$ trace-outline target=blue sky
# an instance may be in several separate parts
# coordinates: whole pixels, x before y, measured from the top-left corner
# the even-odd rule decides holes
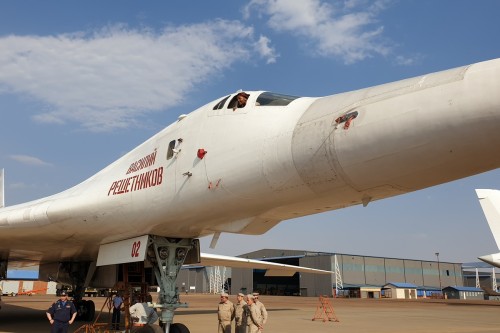
[[[59,192],[84,180],[176,120],[177,116],[237,90],[267,90],[299,96],[322,96],[366,87],[500,57],[500,1],[490,0],[285,1],[256,0],[252,1],[54,1],[2,1],[0,9],[0,168],[6,168],[6,205],[24,202]],[[477,256],[498,251],[474,193],[474,188],[499,188],[500,169],[481,175],[359,207],[355,207],[283,222],[264,236],[222,235],[215,250],[208,249],[209,240],[202,240],[204,252],[235,255],[263,248],[287,248],[380,256],[434,260],[437,251],[443,261],[461,262],[474,261]]]

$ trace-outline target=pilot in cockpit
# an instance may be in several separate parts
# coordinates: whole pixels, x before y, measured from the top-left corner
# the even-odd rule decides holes
[[[235,106],[233,107],[233,111],[234,111],[238,108],[242,108],[246,105],[248,98],[250,95],[244,92],[240,92],[237,96],[237,102]]]

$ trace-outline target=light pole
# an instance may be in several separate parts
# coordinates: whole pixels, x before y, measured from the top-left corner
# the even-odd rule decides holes
[[[442,287],[441,280],[440,269],[439,252],[436,252],[435,254],[437,258],[438,268],[439,284],[440,289],[441,293],[442,296]]]

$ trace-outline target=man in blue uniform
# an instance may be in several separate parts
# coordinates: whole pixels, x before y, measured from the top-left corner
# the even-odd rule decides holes
[[[68,331],[69,325],[73,323],[77,314],[76,308],[72,302],[68,300],[67,292],[62,291],[60,295],[60,299],[51,305],[46,314],[48,319],[52,326],[51,333],[67,333]]]
[[[120,322],[120,313],[123,302],[123,298],[122,298],[120,293],[117,293],[113,299],[113,305],[112,324],[112,328],[115,330],[119,330]]]

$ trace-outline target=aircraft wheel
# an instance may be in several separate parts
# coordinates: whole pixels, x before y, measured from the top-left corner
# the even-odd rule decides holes
[[[82,300],[79,302],[75,302],[75,306],[77,309],[77,320],[80,321],[91,321],[94,319],[95,313],[95,303],[92,301]]]
[[[86,304],[87,310],[87,321],[92,321],[94,320],[95,312],[95,303],[92,301],[87,301],[87,306]]]
[[[85,300],[76,301],[74,300],[73,302],[77,310],[76,322],[77,321],[85,321],[86,319],[86,312],[85,308],[86,302]]]
[[[170,332],[173,333],[190,333],[189,329],[183,324],[179,323],[174,323],[176,324],[172,324],[171,327]]]

